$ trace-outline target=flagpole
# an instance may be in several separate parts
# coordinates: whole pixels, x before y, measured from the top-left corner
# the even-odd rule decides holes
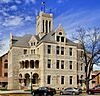
[[[43,7],[43,11],[45,14],[45,2],[42,2]]]

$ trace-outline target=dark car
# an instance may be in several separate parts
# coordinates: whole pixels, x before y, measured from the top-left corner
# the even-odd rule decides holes
[[[79,89],[74,87],[70,88],[66,88],[59,93],[62,95],[79,95],[80,93]]]
[[[100,93],[100,85],[98,85],[96,86],[91,89],[87,90],[88,94]]]
[[[40,87],[37,89],[32,91],[32,95],[35,96],[49,96],[47,95],[52,96],[55,94],[56,94],[56,90],[54,88],[48,87]]]

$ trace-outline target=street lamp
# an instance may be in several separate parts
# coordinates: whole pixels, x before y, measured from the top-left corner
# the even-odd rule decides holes
[[[32,93],[32,71],[31,73],[31,95]]]

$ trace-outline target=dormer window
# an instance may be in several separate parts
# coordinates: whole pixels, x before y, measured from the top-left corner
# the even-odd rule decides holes
[[[31,43],[31,46],[33,46],[33,43]]]
[[[34,47],[36,43],[35,42],[31,42],[30,45],[33,46],[34,44]]]
[[[60,40],[60,36],[57,36],[56,39],[58,43]]]
[[[35,46],[35,41],[34,44]]]
[[[64,37],[61,37],[61,42],[64,42]]]
[[[59,32],[59,35],[62,35],[62,32]]]

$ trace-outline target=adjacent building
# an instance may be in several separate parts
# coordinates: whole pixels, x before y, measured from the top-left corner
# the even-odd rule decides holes
[[[81,59],[83,50],[81,47],[81,45],[79,42],[78,44],[73,42],[66,37],[68,35],[60,24],[56,30],[53,30],[53,14],[49,14],[42,12],[40,12],[38,16],[36,18],[36,35],[27,34],[21,37],[16,36],[12,36],[12,34],[10,34],[10,49],[8,55],[8,61],[9,65],[8,70],[8,89],[22,89],[27,88],[25,89],[30,89],[31,83],[31,78],[32,80],[32,85],[33,89],[37,88],[41,86],[49,86],[54,87],[57,89],[61,89],[67,87],[71,87],[84,86],[83,81],[85,77],[85,67]]]
[[[8,82],[8,53],[4,54],[4,55],[0,57],[0,88],[7,88]]]
[[[98,76],[96,76],[98,73],[100,73],[100,70],[97,70],[92,72],[92,78],[94,78],[94,79],[92,80],[92,87],[96,86],[97,85],[100,84],[100,74]],[[96,77],[95,76],[96,76]],[[94,77],[95,77],[95,78]]]

